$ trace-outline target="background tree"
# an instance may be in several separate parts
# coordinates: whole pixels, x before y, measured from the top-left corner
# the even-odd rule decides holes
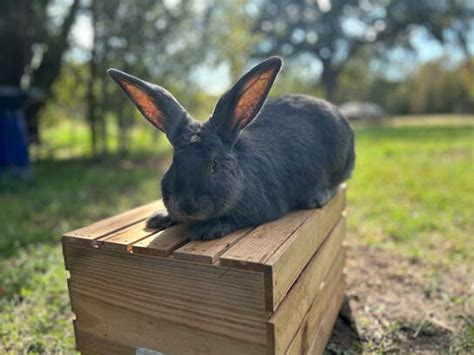
[[[466,23],[473,24],[469,17],[469,8],[464,1],[458,0],[425,1],[395,0],[324,0],[315,1],[297,0],[279,0],[277,1],[263,1],[258,14],[255,18],[255,30],[262,33],[265,39],[256,48],[256,54],[262,56],[277,53],[287,57],[309,54],[320,62],[322,67],[321,78],[327,98],[332,101],[335,97],[339,76],[347,64],[362,47],[378,43],[383,45],[384,52],[396,45],[410,47],[410,35],[416,26],[425,28],[437,38],[446,38],[446,33],[461,26],[465,30]],[[445,21],[446,10],[449,14],[450,21]]]
[[[2,43],[2,54],[0,58],[0,85],[22,86],[24,90],[33,87],[40,91],[44,99],[35,101],[26,111],[26,115],[31,140],[39,141],[38,114],[45,102],[50,96],[52,87],[60,72],[63,56],[68,48],[68,38],[79,8],[80,0],[74,0],[64,13],[62,20],[58,21],[56,13],[54,18],[49,10],[53,1],[47,0],[36,1],[22,0],[5,0],[0,2],[0,12],[2,16],[0,23],[0,43]]]
[[[155,81],[177,93],[190,90],[191,82],[188,74],[196,64],[202,61],[205,51],[199,44],[201,43],[203,13],[206,8],[197,8],[192,0],[184,0],[176,3],[158,2],[150,0],[140,2],[140,7],[132,0],[119,1],[115,0],[100,2],[91,2],[89,10],[94,35],[89,62],[89,75],[87,100],[88,106],[88,121],[91,133],[91,140],[94,156],[107,153],[107,130],[109,118],[113,118],[118,131],[118,148],[123,153],[127,152],[129,147],[129,134],[136,112],[117,87],[105,74],[108,68],[115,67],[151,81]]]

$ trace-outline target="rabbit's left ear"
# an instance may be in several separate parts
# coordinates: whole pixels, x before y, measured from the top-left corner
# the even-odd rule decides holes
[[[258,113],[263,104],[282,65],[282,60],[278,57],[271,57],[257,65],[240,78],[234,86],[221,97],[217,104],[213,114],[209,122],[215,129],[223,142],[232,146],[235,142],[240,131],[249,124]]]

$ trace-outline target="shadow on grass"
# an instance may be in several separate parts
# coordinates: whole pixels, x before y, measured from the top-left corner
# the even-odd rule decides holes
[[[34,163],[34,178],[32,182],[9,183],[3,182],[0,186],[0,252],[0,257],[7,258],[13,255],[20,249],[36,243],[57,243],[64,232],[80,227],[111,215],[117,212],[148,202],[159,197],[160,191],[159,183],[163,170],[166,166],[167,154],[161,154],[157,156],[143,155],[130,158],[109,157],[102,161],[93,161],[85,159],[63,160],[45,160]]]

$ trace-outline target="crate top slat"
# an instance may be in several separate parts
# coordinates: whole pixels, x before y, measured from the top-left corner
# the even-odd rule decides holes
[[[317,249],[339,218],[345,206],[345,186],[341,186],[335,197],[322,209],[294,211],[280,219],[266,223],[257,227],[239,230],[219,239],[207,241],[188,241],[188,225],[180,224],[161,231],[146,228],[145,221],[147,217],[157,210],[163,208],[162,201],[156,201],[65,234],[63,238],[63,243],[79,243],[101,249],[127,253],[144,254],[157,257],[170,257],[175,260],[264,271],[270,268],[280,268],[280,260],[294,257],[293,267],[282,271],[281,275],[290,279],[299,274],[304,266]],[[282,286],[282,292],[286,292],[286,286]]]
[[[162,256],[168,256],[172,254],[172,252],[184,244],[188,242],[187,232],[188,226],[184,224],[180,224],[158,232],[133,244],[132,249],[133,252],[151,255]]]
[[[76,242],[88,244],[92,241],[109,235],[110,234],[128,227],[136,223],[144,220],[153,212],[164,208],[163,201],[159,200],[154,202],[150,203],[102,220],[85,227],[74,230],[63,235],[63,239],[69,242]]]
[[[122,251],[131,251],[132,245],[156,233],[156,230],[146,228],[146,221],[144,220],[136,223],[130,226],[120,230],[112,233],[104,237],[97,239],[97,245],[102,248],[115,250]]]
[[[216,262],[222,254],[234,245],[242,238],[249,234],[254,228],[248,228],[246,229],[238,230],[222,238],[205,241],[191,241],[185,244],[174,252],[174,257],[177,259],[187,260],[196,262],[200,262],[212,264]]]

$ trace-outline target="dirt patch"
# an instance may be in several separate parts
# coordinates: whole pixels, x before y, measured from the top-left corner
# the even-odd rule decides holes
[[[337,321],[326,351],[330,353],[369,353],[374,352],[415,353],[428,354],[444,352],[467,352],[474,351],[472,340],[474,317],[473,301],[474,293],[474,280],[465,274],[434,268],[419,261],[392,255],[380,249],[356,246],[349,248],[346,268],[347,280],[346,300]]]

